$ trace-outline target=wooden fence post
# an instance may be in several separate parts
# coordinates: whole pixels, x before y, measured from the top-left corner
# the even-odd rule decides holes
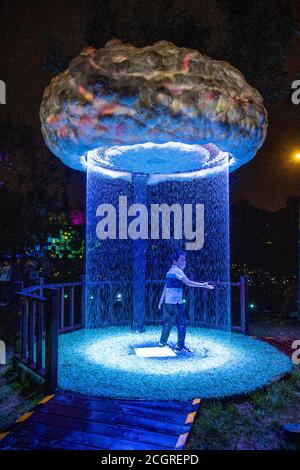
[[[34,355],[35,332],[36,320],[36,301],[32,300],[29,301],[28,323],[28,365],[31,366],[33,365],[35,360]]]
[[[241,331],[244,335],[248,335],[249,333],[249,325],[248,304],[248,277],[246,276],[241,276],[240,279],[240,303],[241,325]]]
[[[86,328],[87,324],[86,317],[86,297],[87,293],[86,282],[86,275],[81,275],[82,288],[81,305],[81,320],[82,328]]]
[[[36,351],[36,367],[37,371],[41,371],[43,368],[43,342],[44,320],[44,303],[41,302],[37,304],[37,325],[36,329],[37,333],[37,337],[36,344],[37,342]]]
[[[48,304],[48,309],[45,320],[46,324],[46,373],[45,386],[48,393],[54,393],[57,387],[58,375],[58,340],[59,318],[59,289],[51,289],[50,294],[50,301]]]
[[[20,355],[21,358],[22,348],[22,341],[23,321],[23,299],[21,295],[18,295],[17,305],[18,325],[19,325],[15,343],[16,353]],[[23,282],[20,282],[20,291],[24,290],[23,289]]]
[[[25,360],[26,358],[27,360],[28,346],[28,319],[29,303],[28,299],[25,299],[23,304],[22,315],[22,325],[21,346],[21,358]]]
[[[42,296],[44,295],[44,278],[40,277],[39,279],[40,293],[39,295]]]
[[[74,316],[74,287],[71,287],[69,292],[70,296],[69,305],[69,326],[73,328],[75,323]]]

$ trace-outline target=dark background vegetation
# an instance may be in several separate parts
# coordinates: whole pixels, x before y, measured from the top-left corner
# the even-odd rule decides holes
[[[251,300],[255,312],[287,315],[295,309],[297,261],[297,231],[299,170],[292,161],[291,155],[299,146],[300,106],[291,105],[291,81],[300,79],[299,24],[298,0],[250,0],[246,3],[235,0],[149,0],[29,1],[5,0],[0,3],[0,24],[2,35],[0,47],[0,77],[7,84],[7,105],[0,106],[0,207],[1,211],[0,250],[2,254],[23,253],[50,234],[55,235],[70,224],[70,210],[85,211],[85,174],[66,168],[46,147],[40,134],[39,107],[43,91],[53,76],[66,68],[69,61],[87,45],[101,47],[113,37],[141,46],[163,39],[171,41],[178,45],[197,49],[213,58],[226,60],[241,70],[248,82],[259,90],[263,96],[269,115],[269,131],[265,144],[252,161],[231,175],[231,245],[232,279],[236,280],[241,274],[248,274],[251,282]],[[74,275],[84,269],[84,261],[78,260]],[[71,270],[68,265],[60,263],[59,269]],[[83,226],[77,228],[80,237],[84,231]]]

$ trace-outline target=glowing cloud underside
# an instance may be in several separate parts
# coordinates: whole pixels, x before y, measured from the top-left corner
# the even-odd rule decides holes
[[[137,48],[129,44],[123,44],[119,41],[111,41],[103,49],[86,48],[69,65],[68,69],[54,78],[44,93],[40,113],[44,139],[51,151],[70,167],[86,171],[85,155],[91,150],[119,146],[128,146],[147,143],[162,144],[169,142],[180,142],[192,145],[214,144],[213,149],[232,154],[231,169],[235,169],[252,158],[265,140],[267,125],[267,115],[261,95],[246,82],[242,74],[228,63],[214,60],[195,50],[180,48],[167,41],[161,41],[143,48]]]
[[[189,180],[203,177],[207,177],[219,172],[226,166],[234,163],[234,159],[230,157],[228,153],[220,151],[217,147],[211,144],[202,146],[171,142],[163,144],[148,143],[142,144],[138,144],[131,146],[115,146],[107,149],[99,148],[88,152],[88,164],[90,168],[105,177],[114,178],[120,178],[132,182],[132,175],[137,173],[146,175],[146,184],[156,184],[160,182],[174,180]]]

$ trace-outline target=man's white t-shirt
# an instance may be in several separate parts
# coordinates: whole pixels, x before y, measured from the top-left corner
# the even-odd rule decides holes
[[[185,276],[183,270],[177,266],[172,265],[166,275],[166,290],[165,303],[169,304],[173,304],[182,303],[183,299],[183,284],[182,280]]]

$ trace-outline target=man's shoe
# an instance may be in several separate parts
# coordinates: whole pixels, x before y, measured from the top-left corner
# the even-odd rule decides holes
[[[190,349],[185,346],[182,348],[178,348],[180,347],[176,346],[175,349],[176,352],[183,353],[193,353],[193,350]]]
[[[169,343],[168,342],[164,344],[160,342],[156,345],[159,347],[167,347],[172,348],[172,345]]]

